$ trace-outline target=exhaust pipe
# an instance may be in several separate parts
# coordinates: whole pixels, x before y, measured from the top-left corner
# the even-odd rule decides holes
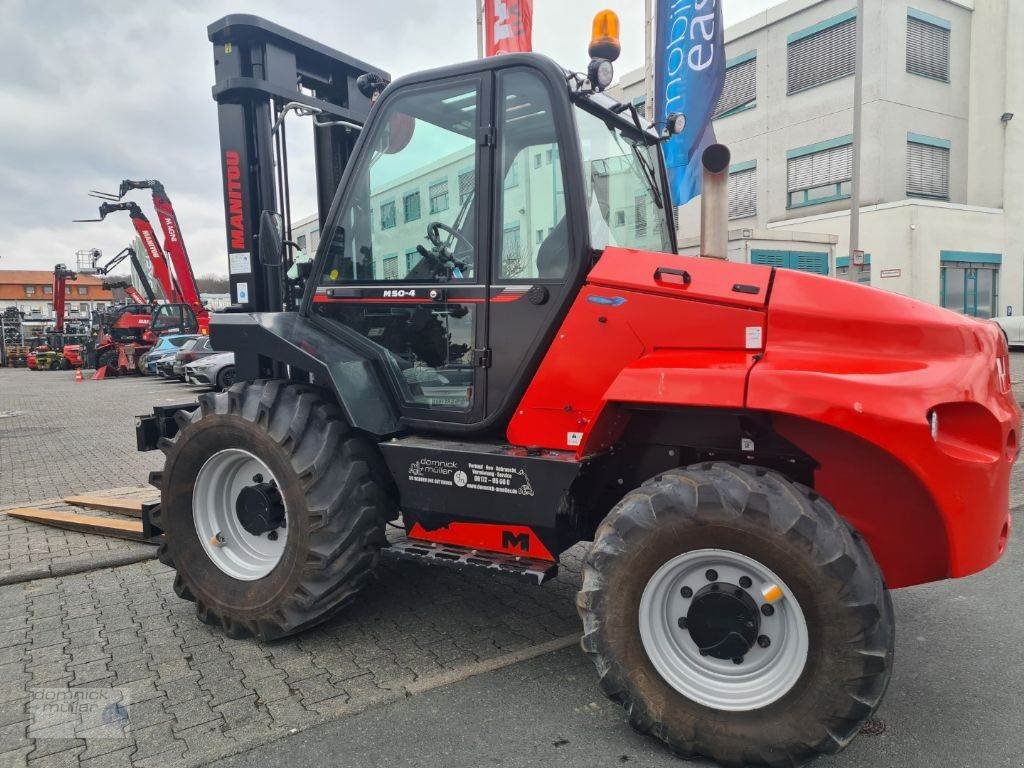
[[[728,179],[731,154],[728,148],[722,144],[712,144],[705,149],[701,156],[702,170],[700,255],[725,260],[727,256],[728,240]]]

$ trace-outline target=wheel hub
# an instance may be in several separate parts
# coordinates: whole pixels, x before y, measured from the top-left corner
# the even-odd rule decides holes
[[[279,491],[275,484],[270,482],[261,482],[242,488],[236,501],[235,510],[242,527],[252,536],[260,536],[281,527],[285,516],[284,504]]]
[[[806,662],[809,645],[808,629],[799,601],[782,578],[767,566],[741,553],[720,549],[700,549],[682,553],[665,562],[650,578],[642,594],[638,614],[641,641],[648,658],[657,673],[678,693],[704,706],[723,711],[748,711],[764,707],[784,696],[799,680]]]
[[[694,595],[685,623],[690,636],[702,654],[719,659],[735,659],[744,657],[757,641],[760,624],[760,613],[757,605],[747,592],[738,586],[718,582],[705,586]]]

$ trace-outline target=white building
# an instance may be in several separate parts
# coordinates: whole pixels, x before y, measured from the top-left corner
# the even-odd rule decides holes
[[[879,287],[982,317],[1024,311],[1024,95],[1024,46],[1017,31],[1024,30],[1024,3],[1019,0],[865,0],[860,248],[868,254],[857,278]],[[725,30],[728,74],[714,125],[717,138],[731,148],[730,213],[733,240],[749,246],[730,248],[730,257],[842,275],[848,272],[854,46],[857,21],[854,0],[789,0]],[[680,238],[684,242],[699,231],[699,202],[695,200],[680,210]],[[625,74],[619,86],[620,98],[643,100],[642,71]],[[834,256],[823,246],[813,260],[813,234],[835,236]],[[790,233],[775,244],[758,240],[763,232]],[[786,245],[790,235],[801,245]]]

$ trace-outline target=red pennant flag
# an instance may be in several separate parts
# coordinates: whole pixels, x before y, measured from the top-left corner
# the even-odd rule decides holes
[[[485,56],[491,56],[501,53],[524,52],[532,51],[532,30],[533,0],[484,0],[484,23],[486,39]]]

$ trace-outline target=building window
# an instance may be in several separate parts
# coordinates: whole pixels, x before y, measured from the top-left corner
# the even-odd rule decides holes
[[[80,306],[80,312],[83,314],[88,314],[89,308],[89,307],[88,303],[81,303]]]
[[[43,294],[46,295],[51,295],[53,291],[53,287],[48,285],[44,285],[43,288]]]
[[[400,276],[399,271],[398,254],[389,254],[384,256],[383,261],[383,280],[398,280]]]
[[[421,214],[420,193],[418,190],[404,196],[403,201],[404,217],[406,223],[420,219]]]
[[[856,11],[850,11],[789,36],[787,50],[788,77],[787,84],[787,94],[794,94],[854,74],[856,54]]]
[[[906,193],[908,197],[920,197],[943,200],[949,200],[949,180],[950,146],[949,141],[910,134],[908,136],[906,170]]]
[[[473,194],[475,187],[475,178],[473,170],[461,172],[458,177],[459,191],[459,202],[460,206],[465,204]]]
[[[538,154],[534,155],[533,161],[533,165],[534,169],[540,169],[542,165],[542,155],[538,153]]]
[[[852,137],[844,137],[840,139],[790,151],[787,155],[787,184],[788,198],[787,207],[792,208],[823,203],[848,198],[851,192],[852,166]]]
[[[385,230],[393,228],[396,226],[396,206],[394,200],[381,204],[381,229]]]
[[[950,22],[913,9],[908,9],[907,26],[906,70],[911,73],[945,82],[949,82],[950,49]]]
[[[634,203],[634,232],[636,237],[641,238],[646,237],[648,224],[647,221],[647,192],[642,193],[638,193]]]
[[[626,220],[626,214],[625,210],[616,210],[614,217],[614,226],[619,227],[625,226]]]
[[[24,288],[26,296],[32,296],[36,295],[36,286],[32,285],[25,285]]]
[[[88,295],[88,288],[85,286],[76,286],[77,294],[80,296],[84,296]]]
[[[753,107],[756,101],[756,55],[752,53],[741,57],[727,65],[722,93],[712,118],[717,118]]]
[[[448,210],[449,204],[448,179],[431,184],[429,188],[430,210],[432,214],[439,213]]]
[[[72,290],[71,286],[66,284],[65,289],[65,295],[67,296],[71,296]]]
[[[297,244],[300,250],[304,252],[306,251],[307,241],[306,235],[299,235],[296,239]]]
[[[756,166],[749,164],[741,164],[736,166],[737,170],[731,172],[728,179],[728,219],[737,219],[755,216],[757,211]]]
[[[811,252],[751,249],[751,263],[814,273],[824,275],[829,275],[829,257],[827,252]]]
[[[422,258],[417,249],[410,249],[405,253],[407,278],[409,273],[416,267]]]
[[[104,310],[105,306],[103,302],[99,302],[95,304],[96,310],[96,311],[100,311]]]
[[[539,245],[543,242],[544,236],[544,230],[539,228],[536,232],[536,244]]]

